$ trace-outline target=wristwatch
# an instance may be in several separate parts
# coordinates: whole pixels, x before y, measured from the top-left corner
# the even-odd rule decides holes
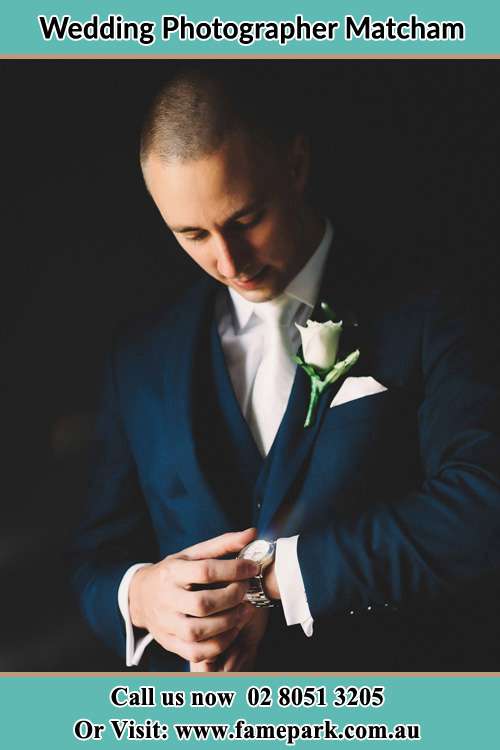
[[[245,596],[246,600],[257,607],[274,607],[278,602],[269,598],[266,594],[263,587],[263,575],[266,568],[274,561],[275,557],[276,543],[261,539],[253,541],[247,545],[238,553],[237,557],[254,561],[260,565],[260,571],[256,576],[249,579],[249,588]]]

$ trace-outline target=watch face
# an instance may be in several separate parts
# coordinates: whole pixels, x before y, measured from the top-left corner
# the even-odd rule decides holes
[[[252,542],[242,549],[238,556],[242,558],[252,560],[263,565],[269,559],[271,559],[274,551],[274,545],[266,540],[257,540]]]

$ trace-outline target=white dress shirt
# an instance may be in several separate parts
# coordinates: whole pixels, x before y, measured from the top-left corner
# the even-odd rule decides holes
[[[252,389],[263,352],[263,322],[254,312],[257,303],[251,303],[231,288],[228,295],[224,288],[217,299],[216,314],[221,345],[234,391],[244,417],[248,422]],[[312,256],[284,291],[293,303],[288,333],[290,350],[297,353],[300,343],[300,335],[294,323],[305,324],[317,302],[323,271],[333,236],[332,224],[327,220],[323,238]],[[313,622],[308,604],[297,554],[297,536],[277,539],[275,569],[284,614],[287,625],[301,624],[306,635],[312,636]],[[138,563],[130,568],[123,577],[118,592],[118,604],[126,626],[126,666],[137,665],[152,637],[150,633],[136,640],[129,613],[128,594],[131,578],[138,569],[150,563]],[[289,393],[294,382],[292,373],[289,384]]]

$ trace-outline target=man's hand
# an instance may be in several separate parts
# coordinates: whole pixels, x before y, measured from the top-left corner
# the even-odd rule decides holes
[[[228,650],[221,658],[222,662],[222,667],[221,671],[253,671],[259,645],[265,633],[269,617],[269,610],[265,608],[261,608],[253,607],[254,611],[253,615],[249,621],[242,629],[240,633]]]
[[[242,629],[240,633],[226,651],[216,659],[190,663],[190,671],[197,672],[238,671],[249,671],[253,670],[259,644],[265,633],[269,615],[269,610],[265,608],[258,608],[248,603],[249,613],[249,619]],[[263,584],[264,590],[267,596],[272,599],[281,599],[275,571],[274,561],[265,572]]]
[[[269,610],[265,608],[258,608],[248,603],[250,618],[232,643],[224,653],[215,660],[208,660],[196,663],[191,662],[189,671],[198,672],[214,672],[253,671],[259,645],[265,633],[269,615]]]
[[[158,643],[168,650],[195,664],[203,661],[212,662],[228,648],[253,615],[253,609],[242,602],[248,587],[247,579],[258,573],[258,565],[250,561],[241,559],[224,560],[216,559],[230,553],[235,553],[255,538],[256,529],[248,529],[241,532],[227,533],[192,546],[155,564],[140,569],[133,576],[129,591],[129,608],[133,625],[147,629]],[[217,588],[204,588],[204,586],[217,586]]]

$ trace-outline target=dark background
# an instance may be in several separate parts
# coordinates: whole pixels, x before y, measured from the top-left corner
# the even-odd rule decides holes
[[[186,286],[197,272],[169,235],[142,184],[137,157],[138,135],[146,104],[177,61],[2,61],[1,65],[2,263],[2,423],[4,435],[0,560],[0,670],[100,670],[124,668],[124,663],[97,643],[80,616],[66,580],[65,550],[80,513],[85,487],[86,452],[102,358],[117,325],[161,303]],[[499,63],[494,61],[356,61],[248,62],[258,75],[282,75],[284,67],[294,75],[297,91],[304,91],[314,150],[314,188],[324,210],[352,239],[352,263],[363,264],[375,287],[387,280],[410,286],[431,280],[447,287],[469,309],[478,308],[495,318],[499,238],[498,184],[499,144]]]

